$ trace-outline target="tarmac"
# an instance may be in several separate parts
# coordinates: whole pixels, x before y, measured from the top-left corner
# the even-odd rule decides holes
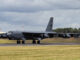
[[[10,43],[6,44],[0,44],[0,46],[43,46],[56,45],[80,45],[80,43],[47,43],[35,44],[28,43],[26,44],[19,44]]]

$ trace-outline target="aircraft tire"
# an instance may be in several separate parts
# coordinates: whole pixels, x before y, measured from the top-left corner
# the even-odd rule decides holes
[[[32,43],[35,44],[36,44],[36,40],[33,40]]]
[[[22,44],[25,44],[25,42],[26,41],[22,40]]]
[[[17,44],[20,44],[20,40],[17,40]]]
[[[40,44],[40,41],[38,39],[37,44]]]

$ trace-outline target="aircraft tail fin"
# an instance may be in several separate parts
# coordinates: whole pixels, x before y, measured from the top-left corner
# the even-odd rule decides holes
[[[47,32],[52,32],[53,22],[53,17],[51,17],[46,29]]]

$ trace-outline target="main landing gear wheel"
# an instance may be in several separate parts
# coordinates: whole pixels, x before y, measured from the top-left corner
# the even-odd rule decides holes
[[[25,41],[22,40],[22,44],[25,44]]]
[[[41,38],[38,38],[37,44],[40,44]]]
[[[32,43],[35,44],[36,44],[36,40],[33,40]]]
[[[20,40],[17,40],[17,44],[20,44]]]
[[[37,44],[40,44],[40,41],[38,39]]]
[[[26,39],[23,37],[22,40],[22,44],[25,44]]]

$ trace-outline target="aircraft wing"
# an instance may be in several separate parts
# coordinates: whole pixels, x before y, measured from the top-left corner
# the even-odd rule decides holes
[[[79,37],[80,35],[80,33],[57,33],[58,35],[58,37],[68,38],[73,37]]]

